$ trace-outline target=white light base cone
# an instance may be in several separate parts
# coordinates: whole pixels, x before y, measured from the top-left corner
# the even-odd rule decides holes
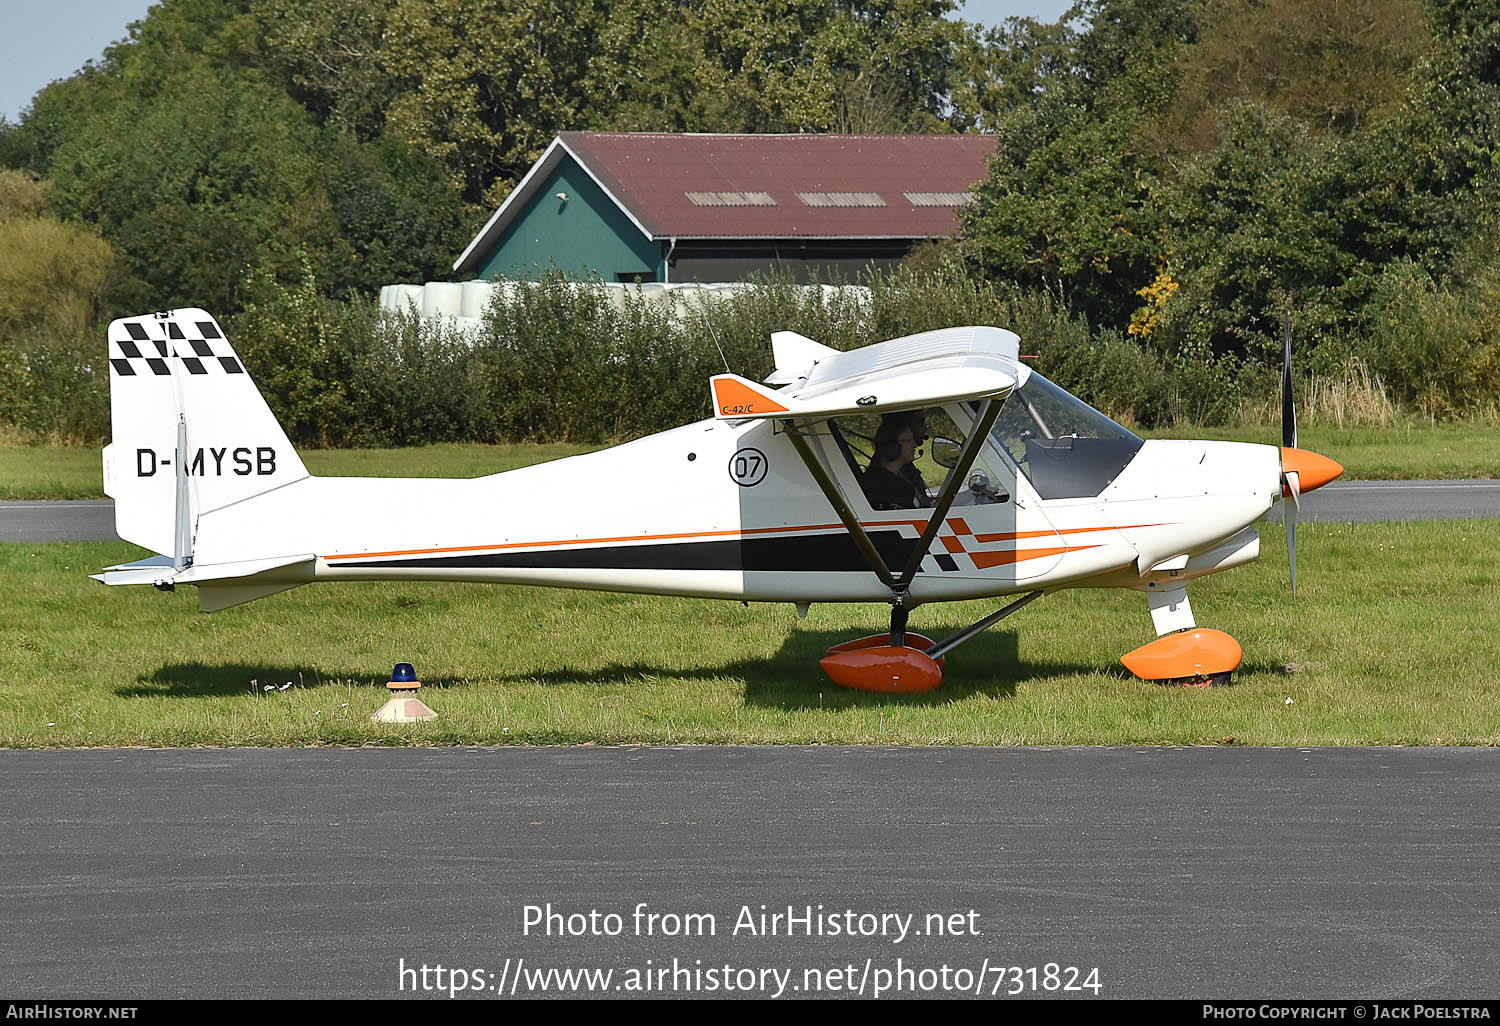
[[[438,715],[414,695],[414,691],[397,691],[371,718],[374,722],[405,723],[436,719]]]

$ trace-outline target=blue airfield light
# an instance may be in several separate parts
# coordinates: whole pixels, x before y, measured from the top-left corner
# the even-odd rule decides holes
[[[389,699],[371,718],[374,722],[407,723],[436,719],[436,714],[416,696],[421,685],[416,676],[413,665],[408,662],[398,662],[393,668],[388,686]]]

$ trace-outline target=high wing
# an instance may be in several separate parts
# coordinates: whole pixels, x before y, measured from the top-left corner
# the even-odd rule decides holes
[[[1013,332],[993,327],[973,326],[938,330],[887,341],[842,353],[790,332],[777,332],[772,341],[778,368],[768,381],[784,387],[772,388],[729,373],[710,378],[716,418],[731,422],[771,417],[802,420],[939,405],[959,401],[988,399],[1003,400],[1015,386],[1019,372],[1018,356],[1019,338]]]

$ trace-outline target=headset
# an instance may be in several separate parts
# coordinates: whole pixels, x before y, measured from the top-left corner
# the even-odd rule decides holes
[[[880,462],[889,462],[899,458],[901,451],[901,444],[898,438],[902,431],[909,428],[912,432],[917,449],[914,456],[920,458],[922,454],[920,447],[927,439],[925,418],[920,410],[886,415],[876,433],[875,459]],[[881,441],[881,437],[887,435],[892,435],[897,437],[888,437]]]

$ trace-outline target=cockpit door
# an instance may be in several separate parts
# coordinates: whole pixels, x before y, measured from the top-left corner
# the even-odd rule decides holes
[[[1034,490],[993,438],[987,438],[922,564],[921,574],[959,579],[981,578],[1001,583],[1022,582],[1044,575],[1056,566],[1067,547],[1044,513]],[[899,490],[873,486],[868,468],[881,457],[882,441],[877,418],[844,417],[826,422],[820,438],[824,460],[861,521],[873,530],[898,530],[908,537],[921,532],[930,514],[914,501],[905,504],[890,501]],[[971,404],[954,404],[922,410],[925,434],[912,465],[931,498],[937,494],[962,443],[973,426],[975,414]]]

